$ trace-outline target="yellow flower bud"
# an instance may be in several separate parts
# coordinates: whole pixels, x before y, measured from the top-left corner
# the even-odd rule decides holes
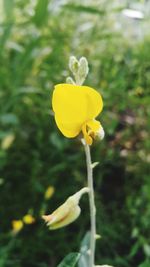
[[[89,192],[89,188],[85,187],[67,199],[64,204],[63,204],[55,210],[52,214],[48,215],[43,215],[42,217],[45,221],[50,230],[54,230],[65,226],[71,223],[75,220],[77,219],[80,214],[81,210],[78,204],[80,199],[83,194]]]
[[[3,141],[2,139],[1,148],[4,150],[10,149],[8,148],[11,146],[15,139],[15,135],[13,134],[9,134],[5,137],[4,137]]]
[[[32,215],[28,214],[26,214],[23,218],[23,222],[26,224],[33,224],[35,221],[34,217]]]
[[[23,223],[22,220],[13,220],[12,223],[13,233],[15,233],[15,234],[19,232],[23,227]]]
[[[44,198],[47,200],[51,198],[53,195],[55,190],[53,186],[49,186],[45,192]]]

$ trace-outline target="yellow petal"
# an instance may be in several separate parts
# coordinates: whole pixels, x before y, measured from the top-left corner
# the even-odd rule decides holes
[[[89,128],[89,131],[93,131],[95,133],[100,129],[101,125],[99,121],[95,120],[91,120],[86,123]]]
[[[93,139],[96,139],[94,138],[99,137],[100,141],[104,136],[104,131],[99,121],[95,120],[89,120],[91,121],[87,121],[82,127],[82,130],[84,138],[87,144],[90,145],[93,143]]]
[[[91,119],[93,119],[101,112],[102,108],[102,99],[99,93],[93,89],[89,87],[85,86],[81,86],[69,84],[60,84],[55,86],[55,89],[53,93],[52,103],[53,109],[55,113],[55,117],[56,123],[61,132],[67,137],[71,138],[77,136],[81,130],[82,129],[82,125],[87,121]]]
[[[81,129],[81,122],[67,122],[63,121],[63,123],[61,119],[59,119],[59,116],[55,115],[55,119],[57,126],[64,136],[69,137],[67,138],[72,138],[77,136],[80,133]]]
[[[74,137],[78,135],[81,129],[81,127],[82,123],[86,120],[87,106],[87,100],[84,94],[82,89],[81,91],[81,86],[77,86],[68,84],[62,84],[55,86],[55,89],[53,95],[52,101],[53,109],[55,113],[55,117],[56,123],[58,127],[63,134],[68,137]]]
[[[97,91],[92,88],[85,86],[83,86],[85,90],[86,91],[88,104],[87,109],[87,120],[90,120],[95,118],[99,115],[103,108],[103,103],[101,95]]]

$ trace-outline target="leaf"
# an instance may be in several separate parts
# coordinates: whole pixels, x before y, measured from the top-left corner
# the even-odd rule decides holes
[[[41,27],[39,26],[43,26],[43,23],[44,25],[47,18],[48,12],[48,5],[49,1],[47,0],[38,0],[37,4],[35,8],[35,14],[33,18],[33,20],[36,25],[36,26]]]
[[[80,256],[80,253],[69,253],[71,254],[67,255],[57,267],[74,267],[78,261]]]
[[[106,11],[105,13],[105,10],[99,10],[96,8],[90,6],[78,5],[71,4],[68,4],[64,5],[64,7],[76,12],[81,12],[79,13],[83,12],[88,13],[101,15],[105,15]]]
[[[18,122],[18,118],[15,114],[11,113],[6,113],[8,114],[4,114],[0,116],[0,122],[5,125],[10,124],[14,125],[18,124],[19,120]]]
[[[150,261],[148,260],[144,261],[141,265],[140,263],[139,267],[149,267],[150,265]]]
[[[137,253],[141,245],[140,242],[136,242],[131,249],[131,251],[129,255],[130,258],[134,257]]]
[[[10,22],[11,21],[13,20],[13,12],[14,4],[14,0],[3,0],[3,8],[6,20]]]
[[[78,267],[85,267],[89,266],[89,256],[88,252],[90,247],[90,232],[87,232],[83,239],[81,243],[80,252],[81,255],[78,263]]]

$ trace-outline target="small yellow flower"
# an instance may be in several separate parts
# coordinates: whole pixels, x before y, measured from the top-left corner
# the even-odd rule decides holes
[[[51,198],[53,196],[55,189],[53,186],[49,186],[46,190],[44,196],[45,199],[47,200]]]
[[[12,221],[12,225],[13,233],[17,234],[15,233],[17,233],[23,228],[23,224],[22,220],[14,220]]]
[[[52,99],[52,104],[55,115],[55,120],[58,127],[64,136],[71,138],[76,137],[81,131],[87,144],[91,145],[95,137],[98,136],[102,139],[104,132],[102,127],[99,121],[94,119],[101,113],[103,107],[103,103],[101,95],[94,89],[87,86],[83,86],[68,84],[59,84],[55,86]]]
[[[3,141],[2,139],[1,148],[4,150],[10,149],[9,148],[13,143],[15,139],[15,135],[13,134],[9,134],[5,137],[4,137]]]
[[[78,204],[80,199],[83,194],[89,192],[89,189],[85,187],[73,195],[69,197],[66,201],[51,214],[49,215],[43,215],[42,217],[45,221],[50,230],[53,230],[66,226],[76,220],[80,214],[81,210]]]
[[[33,224],[35,222],[35,218],[31,215],[30,214],[26,214],[23,218],[23,222],[26,224]]]

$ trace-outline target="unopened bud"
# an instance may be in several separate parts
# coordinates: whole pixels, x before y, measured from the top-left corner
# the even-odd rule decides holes
[[[79,67],[79,63],[77,59],[75,58],[77,57],[71,56],[69,62],[69,67],[74,76],[77,74]]]
[[[105,134],[103,127],[101,125],[100,129],[96,132],[96,138],[97,136],[99,140],[102,140],[104,138]]]
[[[70,77],[67,77],[66,82],[68,84],[75,84],[74,80]]]
[[[55,210],[52,214],[48,215],[43,215],[42,217],[45,221],[50,230],[53,230],[66,226],[76,220],[79,216],[81,212],[81,210],[78,204],[80,199],[83,194],[89,192],[89,188],[85,187],[67,199],[64,204],[63,204]]]
[[[88,63],[87,59],[85,57],[81,57],[79,61],[79,71],[80,77],[85,79],[88,74],[89,70]]]

